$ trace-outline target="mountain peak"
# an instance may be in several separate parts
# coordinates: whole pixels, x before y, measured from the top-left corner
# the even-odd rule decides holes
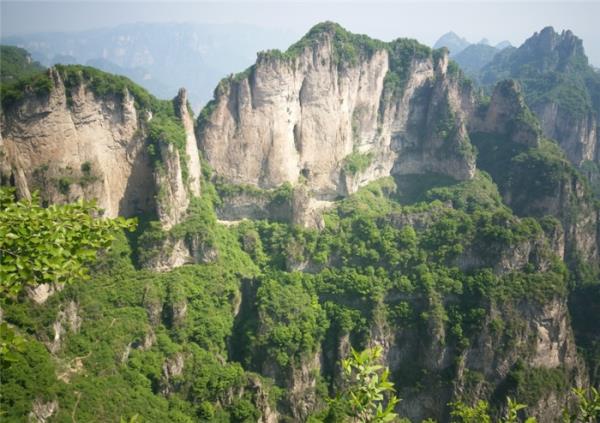
[[[434,48],[437,49],[442,47],[446,47],[450,51],[451,55],[455,55],[459,53],[471,44],[471,43],[464,38],[461,37],[452,31],[442,35],[434,45]]]
[[[261,60],[274,58],[278,60],[282,58],[288,59],[296,57],[302,54],[308,48],[320,47],[331,42],[332,51],[338,64],[345,63],[351,63],[355,64],[359,57],[369,57],[377,51],[385,49],[386,43],[362,34],[356,34],[347,30],[337,23],[329,21],[325,21],[314,26],[297,42],[293,44],[283,53],[278,50],[271,50],[259,53],[259,58]]]
[[[569,30],[565,30],[560,33],[556,32],[553,27],[547,26],[525,41],[525,43],[519,48],[521,56],[533,58],[539,70],[542,71],[553,69],[560,71],[564,71],[570,68],[576,68],[588,65],[588,60],[584,50],[582,40],[576,36]]]
[[[509,47],[512,47],[512,45],[508,40],[504,40],[495,45],[495,48],[499,50],[502,50]]]

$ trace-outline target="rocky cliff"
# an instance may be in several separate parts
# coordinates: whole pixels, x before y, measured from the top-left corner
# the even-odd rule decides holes
[[[503,78],[512,78],[522,81],[527,102],[540,120],[544,135],[549,138],[557,140],[571,162],[578,166],[587,161],[598,161],[600,103],[597,96],[600,78],[589,64],[583,48],[582,40],[575,36],[571,31],[555,32],[552,27],[546,27],[528,39],[517,49],[503,52],[482,69],[480,78],[484,85],[492,85]]]
[[[489,172],[494,178],[499,187],[505,201],[517,215],[543,217],[549,215],[558,219],[562,224],[565,234],[564,251],[559,255],[572,259],[577,256],[592,261],[597,260],[600,241],[597,232],[599,225],[597,210],[589,185],[568,161],[566,153],[560,149],[558,144],[543,138],[539,123],[525,103],[520,85],[511,79],[497,83],[489,104],[480,106],[471,119],[470,126],[473,140],[479,151],[478,160],[478,167]]]
[[[159,139],[158,146],[162,160],[159,167],[149,152],[148,129],[153,119],[153,109],[147,104],[141,105],[148,95],[132,84],[128,86],[119,79],[88,68],[63,67],[49,69],[46,75],[38,78],[46,84],[43,88],[28,86],[18,99],[3,99],[1,138],[2,155],[0,165],[3,181],[15,185],[20,197],[29,197],[33,191],[39,191],[44,202],[51,203],[62,203],[82,198],[95,199],[108,217],[158,213],[166,228],[181,220],[180,215],[186,211],[189,195],[199,195],[200,167],[192,120],[188,110],[185,91],[181,91],[174,103],[185,131],[184,147],[180,153],[173,144]],[[182,171],[183,155],[189,162],[187,176]],[[114,90],[98,88],[103,84],[118,84]],[[155,198],[158,193],[163,194],[157,203]]]
[[[131,94],[108,96],[100,102],[84,84],[67,89],[60,74],[55,68],[47,73],[53,87],[46,93],[31,93],[13,106],[5,110],[2,116],[2,162],[3,176],[15,182],[21,196],[28,197],[32,191],[39,190],[44,200],[50,203],[70,201],[83,197],[91,199],[96,198],[100,207],[104,209],[107,216],[132,215],[150,210],[153,206],[154,188],[152,178],[152,168],[139,130],[141,123]]]
[[[367,182],[392,174],[439,173],[461,180],[473,177],[474,161],[465,127],[465,117],[472,102],[471,91],[454,68],[450,69],[446,52],[430,50],[409,40],[400,40],[387,44],[349,33],[335,24],[325,23],[317,26],[303,39],[285,52],[272,51],[261,53],[255,65],[243,73],[223,80],[215,91],[215,98],[199,119],[199,141],[208,161],[216,173],[232,184],[245,184],[266,189],[276,187],[284,183],[301,184],[317,199],[330,200],[352,193]]]
[[[539,123],[527,105],[527,84],[509,81],[498,82],[488,103],[476,93],[444,50],[433,51],[409,39],[385,43],[349,33],[333,23],[323,23],[285,52],[262,52],[253,68],[222,81],[194,126],[184,90],[171,102],[156,100],[131,83],[87,68],[57,67],[36,83],[25,84],[22,96],[2,100],[2,182],[14,185],[23,198],[38,189],[48,203],[96,197],[108,215],[150,215],[136,243],[139,264],[165,273],[134,270],[127,241],[102,257],[91,284],[67,286],[61,293],[43,289],[32,299],[53,296],[46,304],[8,303],[6,320],[27,333],[39,356],[66,369],[24,373],[30,362],[21,359],[11,377],[24,386],[41,373],[50,373],[48,392],[68,392],[55,403],[53,395],[29,395],[17,405],[39,417],[55,415],[111,421],[128,414],[96,406],[97,391],[119,384],[125,410],[141,413],[148,421],[173,421],[190,415],[208,420],[303,421],[326,406],[323,398],[340,387],[339,361],[354,348],[380,345],[401,398],[397,411],[415,420],[431,417],[448,422],[450,401],[488,399],[496,416],[502,413],[506,395],[528,404],[527,412],[550,423],[568,401],[569,386],[587,386],[586,368],[578,356],[568,309],[569,289],[567,268],[580,260],[592,268],[598,260],[598,212],[587,186],[556,143],[544,138]],[[201,172],[198,144],[210,166]],[[84,393],[80,402],[62,382]],[[401,179],[416,194],[402,196]],[[560,69],[569,69],[572,63],[559,58]],[[94,350],[88,357],[72,350]],[[231,222],[220,226],[217,217]],[[121,282],[115,295],[114,279]]]

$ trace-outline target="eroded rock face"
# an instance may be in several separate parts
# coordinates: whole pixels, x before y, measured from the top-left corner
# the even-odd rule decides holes
[[[173,144],[169,144],[162,142],[159,145],[162,164],[160,168],[155,172],[156,187],[158,187],[157,202],[157,211],[159,219],[164,229],[168,230],[181,221],[186,214],[189,203],[189,198],[183,178],[182,173],[180,153]]]
[[[505,137],[513,142],[529,147],[538,147],[540,142],[541,131],[535,118],[526,105],[523,97],[520,85],[516,82],[512,80],[506,80],[500,82],[496,85],[489,105],[482,116],[475,116],[471,123],[472,130],[478,132],[493,133]]]
[[[146,108],[138,109],[136,105],[141,102],[127,91],[98,95],[89,81],[79,74],[80,82],[63,82],[63,75],[72,75],[52,68],[47,73],[53,85],[47,94],[25,92],[22,99],[3,109],[1,114],[0,161],[0,183],[14,185],[20,198],[29,198],[34,190],[39,191],[43,201],[48,204],[72,202],[81,198],[95,200],[106,217],[156,214],[163,230],[167,231],[184,220],[192,197],[200,195],[201,169],[192,116],[188,107],[186,91],[182,89],[173,101],[174,111],[181,122],[170,116],[171,124],[181,124],[186,135],[183,147],[159,139],[153,141],[154,157],[150,153],[150,144],[147,133],[153,118],[152,112]],[[193,261],[194,253],[180,240],[168,240],[161,253],[149,266],[158,270],[168,270]],[[52,294],[54,287],[42,285],[28,293],[35,302],[42,303]]]
[[[34,423],[45,423],[58,411],[59,405],[57,400],[49,401],[45,402],[41,399],[37,398],[32,405],[32,410],[28,417],[28,421]]]
[[[116,95],[100,99],[83,84],[71,89],[66,88],[57,70],[50,68],[49,73],[54,86],[48,95],[30,95],[2,116],[2,170],[10,173],[4,177],[14,180],[20,195],[27,198],[34,189],[40,190],[43,199],[51,203],[72,201],[78,198],[96,199],[106,216],[131,215],[153,209],[154,188],[151,165],[139,130],[140,124],[133,97],[127,92],[120,98]]]
[[[599,161],[598,152],[600,144],[600,135],[597,130],[600,125],[599,118],[592,113],[587,113],[581,116],[574,116],[568,110],[564,110],[558,104],[551,102],[546,102],[534,106],[533,110],[539,118],[541,123],[544,134],[549,138],[557,140],[571,162],[578,166],[587,161]]]
[[[382,345],[384,353],[382,363],[390,368],[391,374],[400,378],[395,381],[401,400],[397,410],[414,422],[431,416],[438,421],[448,421],[447,403],[460,397],[465,398],[475,397],[486,398],[499,388],[511,370],[520,365],[535,369],[553,369],[564,372],[565,376],[577,387],[585,383],[585,366],[576,353],[576,347],[571,330],[566,300],[560,297],[543,305],[525,300],[516,307],[493,307],[487,311],[486,322],[479,335],[461,352],[456,350],[449,341],[443,325],[429,320],[427,333],[408,328],[393,327],[386,323],[379,324],[375,323],[371,329],[371,345]],[[535,404],[530,404],[528,408],[542,422],[552,423],[568,401],[568,392],[558,394],[554,391],[543,397]],[[518,322],[514,329],[518,335],[509,344],[494,325],[507,321]],[[427,388],[423,390],[402,387],[402,382],[413,375],[416,368],[423,376],[422,383],[427,383]],[[437,377],[455,366],[454,384],[436,383]]]
[[[324,31],[315,42],[303,48],[297,55],[286,57],[265,53],[260,55],[256,64],[245,74],[224,80],[217,89],[211,113],[200,122],[199,140],[209,162],[217,174],[234,184],[247,184],[266,189],[277,187],[286,182],[296,185],[300,178],[313,198],[327,200],[355,192],[359,187],[375,179],[395,173],[401,174],[435,172],[461,179],[473,177],[475,160],[468,152],[469,146],[464,121],[466,115],[465,108],[472,107],[470,90],[461,86],[456,79],[448,75],[448,55],[412,58],[407,65],[406,80],[401,89],[386,88],[384,83],[390,72],[390,55],[385,48],[375,50],[354,62],[338,62],[333,32]],[[354,169],[350,165],[353,158],[363,158],[363,164]]]
[[[283,402],[283,405],[287,414],[293,417],[294,421],[305,421],[311,413],[313,413],[321,403],[321,399],[317,395],[316,388],[317,378],[321,370],[321,353],[318,351],[310,356],[304,357],[288,368],[281,368],[276,362],[264,362],[262,368],[262,374],[272,378],[286,388],[288,395]]]
[[[162,387],[160,391],[164,395],[168,395],[176,390],[177,387],[173,379],[178,377],[182,375],[184,369],[185,363],[185,356],[181,353],[176,353],[171,357],[166,360],[163,364],[162,369],[162,379],[161,383]]]
[[[193,117],[189,107],[187,91],[181,87],[175,100],[177,113],[183,124],[186,136],[185,152],[186,154],[186,164],[188,172],[187,180],[187,184],[190,194],[194,196],[199,196],[201,191],[201,167],[197,141],[195,133]]]
[[[184,219],[192,196],[200,196],[200,189],[201,169],[197,144],[192,117],[188,108],[186,91],[182,88],[174,100],[176,111],[180,118],[184,128],[186,137],[185,148],[181,151],[173,144],[159,141],[161,163],[154,173],[157,190],[157,210],[163,229],[168,230]],[[172,260],[181,261],[181,256]]]

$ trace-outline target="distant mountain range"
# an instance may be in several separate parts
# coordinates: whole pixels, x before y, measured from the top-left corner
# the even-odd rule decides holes
[[[495,54],[507,48],[512,48],[511,42],[504,40],[493,47],[485,37],[477,43],[472,43],[453,32],[448,32],[440,37],[434,45],[434,48],[440,48],[445,47],[449,50],[451,58],[455,60],[468,75],[473,77],[484,66],[491,61]]]
[[[229,24],[156,23],[135,23],[108,28],[76,32],[54,33],[42,33],[5,37],[1,40],[3,44],[18,46],[30,52],[33,59],[47,66],[59,63],[90,65],[109,72],[127,76],[159,97],[172,98],[180,87],[187,87],[192,105],[197,112],[212,96],[212,91],[222,77],[251,65],[255,61],[257,52],[269,48],[286,48],[298,35],[293,33],[247,25]]]

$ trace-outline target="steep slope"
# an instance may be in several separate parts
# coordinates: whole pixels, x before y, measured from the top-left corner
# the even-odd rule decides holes
[[[557,34],[552,27],[547,27],[536,33],[517,49],[506,49],[482,69],[480,79],[483,84],[492,85],[501,79],[510,78],[519,80],[523,86],[526,101],[539,118],[545,135],[549,138],[557,140],[571,162],[578,166],[585,162],[598,162],[600,99],[600,77],[589,64],[581,42],[570,30]]]
[[[499,187],[505,201],[517,215],[541,217],[549,215],[558,219],[562,224],[566,238],[565,249],[562,255],[572,264],[580,258],[593,263],[597,263],[599,246],[598,229],[598,207],[593,198],[591,189],[585,180],[568,161],[558,145],[553,142],[542,138],[542,132],[536,118],[525,104],[520,85],[512,81],[503,81],[496,85],[490,104],[481,106],[471,123],[471,137],[478,150],[478,167],[490,173]]]
[[[180,143],[183,153],[192,152],[194,169],[188,181],[191,194],[199,193],[199,169],[196,144],[184,93],[178,99],[178,111],[187,125],[178,124],[174,111],[167,101],[162,104],[123,78],[110,76],[89,68],[69,67],[57,67],[49,70],[46,75],[34,78],[32,83],[21,82],[24,91],[15,96],[3,95],[2,132],[2,158],[3,180],[12,181],[17,187],[21,196],[28,197],[33,190],[40,190],[43,200],[49,203],[72,201],[78,198],[96,199],[107,216],[144,214],[155,210],[154,195],[156,191],[154,180],[156,157],[147,149],[152,140],[158,147],[177,155],[174,149],[176,143]],[[182,183],[170,193],[173,198],[187,197],[187,190]],[[169,180],[182,178],[181,171],[171,172],[168,168],[166,176]],[[168,123],[174,129],[176,138],[170,139]],[[177,208],[177,213],[184,213],[186,206]],[[169,154],[165,153],[163,159],[169,164]],[[164,216],[165,221],[178,218]],[[181,162],[180,157],[173,157],[176,162]]]
[[[143,216],[142,223],[155,219],[154,227],[166,232],[184,220],[193,198],[200,195],[201,169],[192,116],[185,90],[181,90],[173,102],[157,100],[141,88],[125,78],[109,75],[92,68],[75,66],[57,66],[44,73],[3,87],[0,148],[3,154],[0,158],[0,175],[2,184],[15,185],[19,196],[27,198],[35,191],[39,192],[43,202],[48,204],[70,202],[80,199],[96,200],[106,216]],[[195,253],[179,240],[163,240],[162,249],[171,251],[164,257],[143,264],[164,271],[193,260]]]
[[[473,102],[470,86],[464,81],[454,65],[449,65],[445,51],[433,51],[410,40],[397,40],[388,44],[349,33],[331,22],[316,26],[300,41],[285,52],[271,51],[260,54],[256,64],[245,72],[222,81],[215,92],[215,98],[203,112],[198,121],[200,145],[210,165],[228,183],[271,189],[286,183],[304,186],[316,199],[329,200],[355,192],[361,185],[391,174],[437,173],[461,180],[472,178],[474,170],[474,158],[465,128],[465,121]]]

